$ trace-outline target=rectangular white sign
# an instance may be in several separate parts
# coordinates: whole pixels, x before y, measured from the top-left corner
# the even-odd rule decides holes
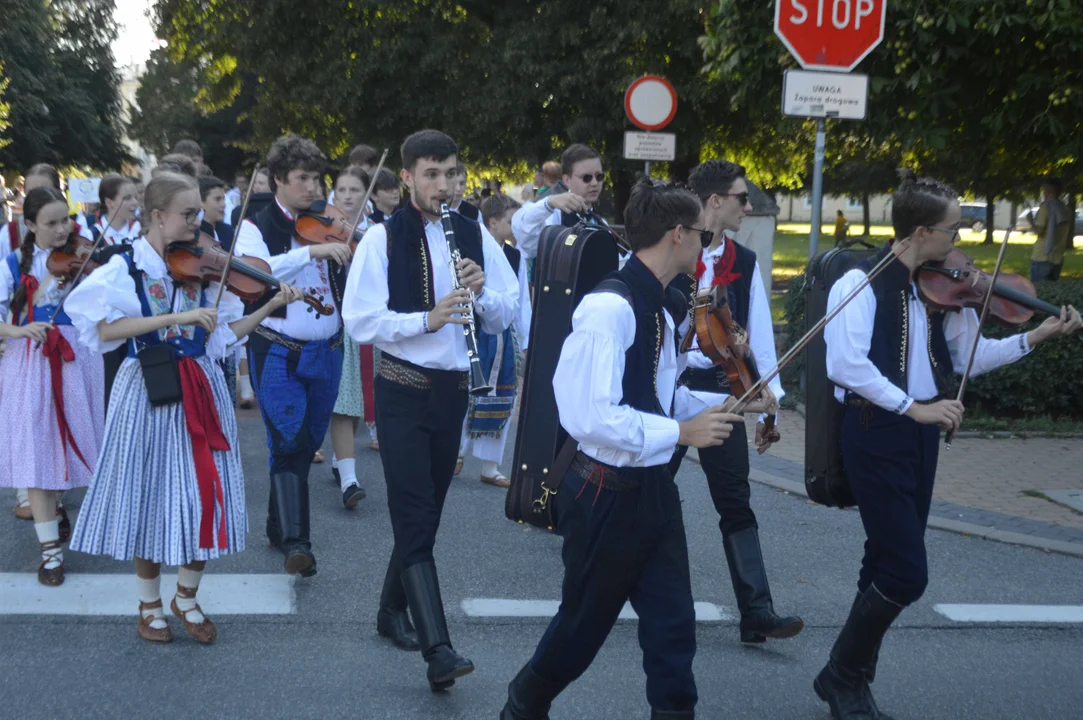
[[[664,133],[629,131],[625,133],[624,146],[624,158],[631,160],[662,161],[671,161],[675,159],[676,147],[676,135],[672,133]]]
[[[69,178],[68,183],[70,202],[77,202],[97,203],[100,201],[99,194],[99,188],[102,178],[96,177],[92,178]]]
[[[861,74],[788,70],[784,74],[782,110],[784,115],[790,116],[818,118],[831,117],[841,119],[863,120],[866,116],[869,82],[868,76]]]

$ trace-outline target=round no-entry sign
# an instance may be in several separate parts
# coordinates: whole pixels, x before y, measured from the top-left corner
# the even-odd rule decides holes
[[[676,114],[677,104],[677,94],[672,85],[662,77],[649,75],[640,78],[633,82],[626,91],[624,102],[626,113],[631,122],[643,130],[652,131],[661,129],[670,123]]]

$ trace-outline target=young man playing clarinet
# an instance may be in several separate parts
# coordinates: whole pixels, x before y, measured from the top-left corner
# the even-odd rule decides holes
[[[702,253],[694,279],[684,276],[689,292],[708,291],[714,286],[725,286],[733,320],[748,333],[750,351],[761,372],[769,371],[776,363],[773,323],[768,299],[755,253],[737,243],[731,235],[739,231],[743,217],[751,210],[744,167],[731,162],[713,159],[695,168],[689,176],[689,186],[704,205],[705,228],[713,232],[713,243]],[[760,545],[757,520],[750,503],[748,438],[743,424],[739,424],[726,444],[701,450],[698,456],[717,512],[730,576],[741,618],[739,639],[746,643],[762,643],[767,638],[789,638],[801,632],[804,623],[797,617],[780,617],[775,613]],[[703,353],[694,339],[688,358],[688,367],[679,380],[704,407],[722,404],[731,393],[728,376]],[[762,455],[778,437],[766,432],[762,415],[755,430],[755,445]],[[669,467],[675,476],[688,449],[679,446]],[[777,377],[769,386],[777,400],[784,394]]]
[[[436,130],[422,130],[408,137],[401,147],[402,179],[411,192],[411,202],[382,224],[367,230],[349,272],[343,316],[348,331],[359,344],[374,344],[382,353],[375,385],[376,421],[395,543],[381,594],[377,630],[395,645],[408,651],[420,648],[428,666],[427,676],[432,691],[444,690],[473,669],[473,664],[451,647],[433,554],[441,513],[456,462],[467,404],[470,366],[463,326],[472,322],[490,334],[499,334],[513,322],[519,309],[518,282],[499,245],[481,225],[450,212],[454,240],[463,258],[452,268],[448,239],[441,223],[441,205],[450,202],[457,175],[457,146],[450,137]],[[406,611],[408,606],[417,630],[416,639]]]
[[[647,180],[635,185],[624,213],[626,237],[635,255],[599,289],[585,296],[573,314],[571,334],[565,339],[553,379],[560,423],[580,445],[555,499],[565,569],[561,604],[532,657],[511,683],[501,720],[546,720],[552,700],[589,667],[628,600],[639,617],[639,636],[653,719],[691,720],[698,697],[692,667],[696,644],[695,619],[680,495],[667,466],[677,446],[709,447],[723,443],[742,418],[710,407],[691,418],[690,393],[678,387],[680,335],[689,331],[688,298],[669,283],[680,273],[691,274],[707,238],[699,201],[686,190],[656,187]]]

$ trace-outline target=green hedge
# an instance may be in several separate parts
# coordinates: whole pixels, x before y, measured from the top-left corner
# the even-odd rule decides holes
[[[1018,362],[972,379],[968,385],[964,404],[971,408],[978,408],[996,417],[1014,418],[1038,415],[1083,420],[1083,342],[1078,338],[1057,338],[1044,343]],[[804,332],[804,274],[790,279],[786,302],[789,348]],[[1070,304],[1077,308],[1083,308],[1083,279],[1041,283],[1036,287],[1039,298],[1055,305]],[[993,338],[1001,338],[1032,329],[1042,322],[1046,316],[1037,312],[1033,319],[1021,328],[1007,329],[988,323],[983,335]],[[797,388],[804,365],[803,357],[794,361],[782,374],[785,388]]]

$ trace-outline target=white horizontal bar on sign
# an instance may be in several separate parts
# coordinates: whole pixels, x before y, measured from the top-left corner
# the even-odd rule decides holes
[[[553,617],[559,608],[559,600],[531,600],[488,598],[469,598],[462,601],[462,608],[465,614],[470,617],[518,618],[539,617],[544,618]],[[697,622],[714,622],[735,620],[736,616],[720,606],[705,602],[695,602],[694,606]],[[638,620],[637,616],[630,604],[626,603],[619,615],[620,620]]]
[[[1083,623],[1083,606],[1059,605],[1007,605],[985,604],[936,604],[933,609],[950,620],[957,622],[986,623]]]
[[[0,573],[0,614],[23,615],[136,616],[139,602],[135,574],[67,574],[63,586],[47,587],[40,584],[35,573]],[[245,615],[290,614],[295,611],[294,589],[290,576],[274,574],[223,574],[204,574],[199,590],[198,602],[208,615]],[[168,607],[176,588],[176,575],[163,575],[161,585],[163,604]]]

